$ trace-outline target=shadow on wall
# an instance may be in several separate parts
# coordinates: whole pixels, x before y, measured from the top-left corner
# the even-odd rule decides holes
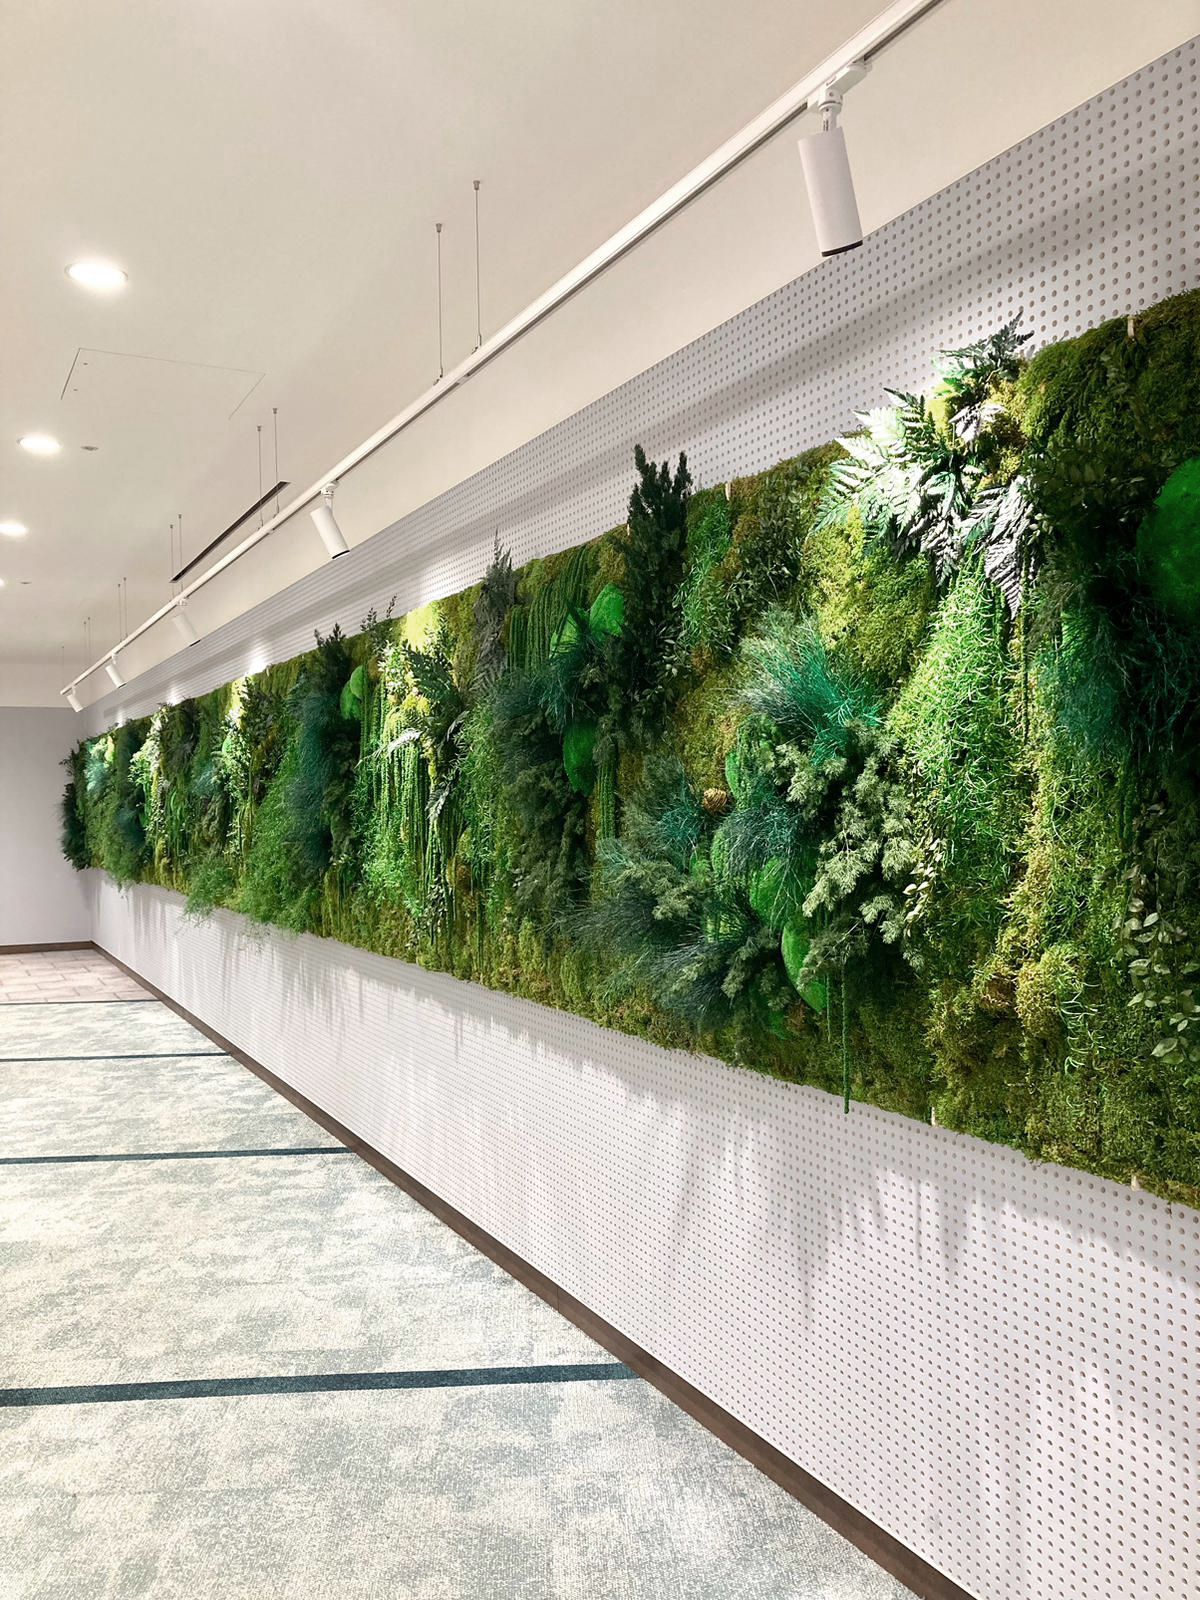
[[[917,1549],[937,1552],[950,1501],[1003,1508],[1014,1593],[1033,1580],[1022,1565],[1060,1527],[1064,1550],[1101,1550],[1111,1531],[1112,1462],[1120,1461],[1129,1519],[1153,1525],[1152,1487],[1166,1475],[1184,1487],[1195,1469],[1186,1427],[1163,1421],[1163,1381],[1180,1382],[1182,1339],[1200,1311],[1200,1215],[1081,1172],[1032,1162],[1017,1152],[862,1105],[846,1118],[836,1097],[609,1032],[579,1018],[353,948],[254,927],[230,912],[189,923],[178,896],[148,887],[124,895],[91,873],[99,941],[848,1499],[860,1504],[894,1504],[899,1473],[909,1520],[890,1529]]]

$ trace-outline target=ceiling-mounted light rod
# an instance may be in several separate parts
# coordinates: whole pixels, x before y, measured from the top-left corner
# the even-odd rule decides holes
[[[279,512],[208,569],[181,593],[186,597],[219,575],[269,534],[320,497],[328,483],[340,479],[508,348],[745,160],[809,108],[817,106],[827,85],[838,81],[852,65],[871,61],[943,0],[895,0],[806,77],[794,85],[476,349]],[[171,613],[168,602],[120,642],[122,649]],[[72,688],[104,664],[97,660],[73,681]]]
[[[328,555],[332,559],[349,552],[349,547],[334,516],[333,507],[335,483],[328,483],[323,488],[320,501],[311,511],[311,517]]]

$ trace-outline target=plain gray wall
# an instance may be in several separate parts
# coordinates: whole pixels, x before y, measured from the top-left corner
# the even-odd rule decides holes
[[[60,798],[67,775],[61,764],[80,734],[75,714],[64,707],[0,707],[0,945],[66,942],[90,938],[90,918],[81,876],[62,857],[60,843]]]

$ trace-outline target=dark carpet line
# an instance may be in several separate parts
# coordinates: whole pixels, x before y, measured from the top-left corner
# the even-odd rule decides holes
[[[0,1166],[46,1164],[103,1163],[269,1157],[305,1156],[320,1154],[348,1155],[354,1153],[346,1146],[338,1144],[326,1146],[308,1146],[118,1153],[88,1153],[7,1157],[0,1157]]]
[[[637,1374],[620,1362],[513,1367],[492,1367],[434,1370],[333,1373],[174,1380],[0,1389],[0,1407],[18,1407],[356,1391],[411,1390],[636,1379]]]
[[[73,1055],[0,1057],[0,1064],[20,1064],[36,1062],[81,1062],[186,1059],[201,1057],[226,1056],[226,1052],[218,1050],[202,1050],[198,1051],[168,1051],[125,1054],[85,1055]]]
[[[0,1001],[0,1008],[5,1006],[15,1008],[35,1006],[42,1008],[76,1005],[151,1004],[156,1003],[153,995],[141,997],[83,999],[79,998],[38,1001]]]

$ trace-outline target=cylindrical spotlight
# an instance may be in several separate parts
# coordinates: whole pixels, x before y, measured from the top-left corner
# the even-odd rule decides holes
[[[105,669],[114,686],[118,688],[125,686],[125,681],[118,668],[115,652],[105,664]]]
[[[73,686],[65,691],[65,696],[68,703],[74,712],[81,713],[84,708]]]
[[[326,550],[331,559],[347,553],[349,548],[334,517],[332,506],[335,485],[327,484],[322,492],[321,501],[311,510],[311,517]]]
[[[172,620],[177,631],[188,646],[198,642],[199,634],[187,613],[186,608],[187,603],[186,598],[180,598],[176,603],[172,613]]]
[[[829,89],[820,105],[823,123],[821,131],[797,141],[820,252],[826,257],[862,246],[863,235],[843,131],[836,123],[841,104],[841,94]]]

